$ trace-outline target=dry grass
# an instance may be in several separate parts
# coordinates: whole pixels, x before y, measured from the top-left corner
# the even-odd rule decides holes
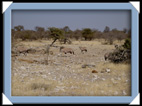
[[[39,63],[46,60],[46,54],[28,54],[27,56],[21,55],[16,57],[18,58],[12,60],[12,86],[11,95],[14,96],[130,96],[131,94],[131,65],[129,64],[116,64],[104,61],[103,56],[106,52],[112,51],[115,47],[112,45],[103,45],[102,46],[101,41],[95,40],[97,41],[73,41],[73,44],[69,45],[65,45],[63,44],[61,45],[67,47],[71,47],[75,51],[75,55],[67,54],[62,54],[59,52],[59,48],[51,48],[52,52],[53,50],[53,55],[49,55],[49,65],[41,64]],[[44,49],[45,44],[50,44],[51,42],[52,41],[47,41],[41,40],[43,41],[21,42],[19,43],[22,44],[26,46],[35,47],[43,47]],[[82,54],[79,48],[77,47],[82,46],[83,46],[87,47],[88,51],[87,53]],[[92,64],[96,66],[94,67],[90,67],[82,68],[83,63],[84,64]],[[60,42],[56,42],[55,45],[60,46],[61,46]],[[95,70],[99,73],[92,73],[92,70]],[[110,72],[105,72],[106,69],[110,69]],[[33,60],[37,60],[39,62],[32,62]],[[118,43],[120,42],[116,42],[114,43]]]

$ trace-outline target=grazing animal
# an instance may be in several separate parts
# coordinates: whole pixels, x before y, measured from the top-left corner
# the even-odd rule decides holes
[[[87,52],[87,48],[85,47],[79,47],[82,53],[85,51],[86,52]]]
[[[28,49],[24,48],[25,47],[21,47],[17,49],[17,50],[19,54],[23,53],[25,56],[27,52],[28,54]]]
[[[31,53],[35,53],[37,51],[34,49],[30,48],[28,49],[24,47],[20,47],[16,49],[18,50],[17,51],[20,55],[22,52],[25,56],[27,52],[28,54],[30,52]]]
[[[64,54],[71,53],[69,54],[74,54],[74,51],[70,48],[66,48],[62,46],[61,48],[60,46],[60,52],[63,52]]]

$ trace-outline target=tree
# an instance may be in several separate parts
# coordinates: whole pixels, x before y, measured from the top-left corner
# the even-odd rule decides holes
[[[110,31],[110,29],[107,25],[104,30],[104,34],[105,33]]]
[[[65,26],[63,29],[65,33],[68,33],[70,29],[68,26]]]
[[[14,28],[15,31],[24,31],[24,26],[20,25],[16,26]]]
[[[69,43],[72,42],[68,39],[69,37],[70,28],[67,26],[66,25],[63,29],[64,33],[64,39],[62,39],[65,45],[68,41]]]
[[[73,34],[73,36],[76,40],[80,40],[79,39],[81,36],[81,30],[77,29],[76,29]]]
[[[37,33],[37,35],[39,38],[43,38],[44,34],[45,34],[45,30],[44,27],[42,27],[36,26],[35,29]]]
[[[89,28],[85,28],[84,30],[83,28],[82,35],[83,36],[85,40],[92,40],[93,36],[93,33],[91,29]]]
[[[51,28],[48,28],[50,32],[50,35],[53,39],[53,41],[50,46],[51,46],[58,40],[64,39],[63,31],[60,29],[53,27],[49,27]]]

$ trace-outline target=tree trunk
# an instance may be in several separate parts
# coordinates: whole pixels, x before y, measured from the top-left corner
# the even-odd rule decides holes
[[[57,39],[53,39],[55,40],[49,45],[51,46],[55,43]]]
[[[48,59],[49,53],[50,45],[47,45],[46,51],[47,55],[47,59],[45,60],[45,64],[48,65]]]

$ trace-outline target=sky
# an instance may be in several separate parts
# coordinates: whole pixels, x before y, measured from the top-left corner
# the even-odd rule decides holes
[[[131,11],[129,10],[13,10],[12,13],[12,21],[11,19],[12,24],[12,28],[14,28],[14,26],[23,25],[25,30],[34,30],[36,26],[43,27],[45,28],[45,30],[49,28],[47,27],[53,27],[62,28],[66,26],[69,26],[70,29],[74,31],[74,30],[79,29],[87,28],[96,29],[100,31],[103,31],[107,25],[108,27],[109,25],[110,30],[116,28],[119,30],[123,30],[125,28],[130,29],[131,27]]]

